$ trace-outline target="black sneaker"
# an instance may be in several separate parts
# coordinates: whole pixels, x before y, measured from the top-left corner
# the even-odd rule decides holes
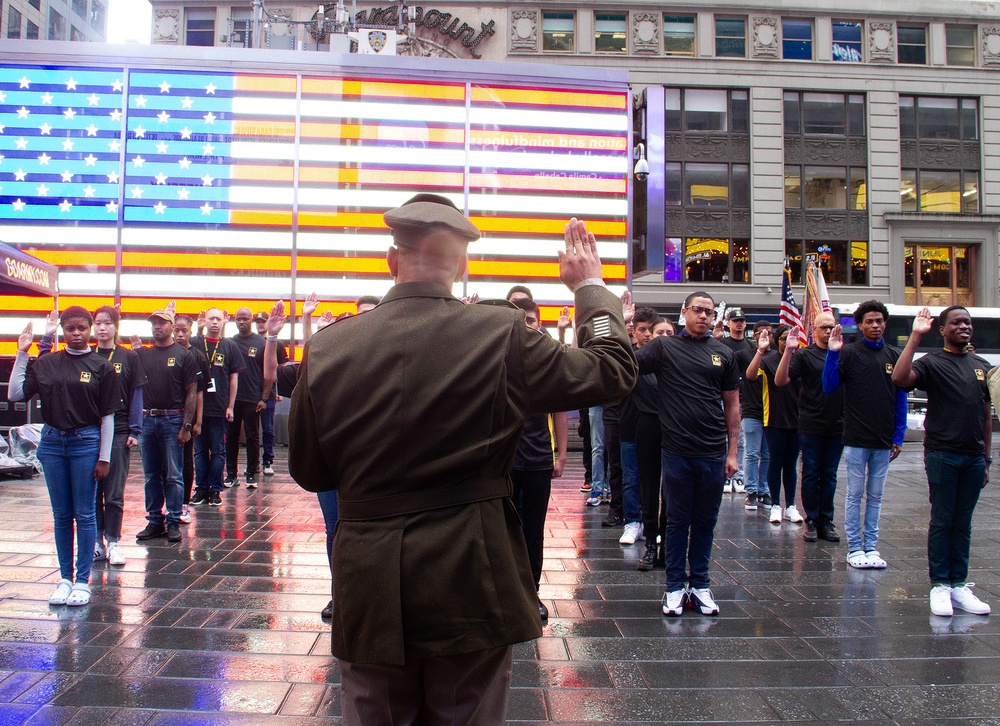
[[[198,489],[195,493],[191,498],[190,505],[200,505],[205,504],[209,502],[209,495],[205,491]]]
[[[647,543],[645,550],[637,566],[637,570],[642,571],[650,571],[654,569],[656,561],[657,549],[655,542]]]
[[[602,527],[609,527],[622,526],[624,523],[624,518],[621,516],[614,513],[609,513],[602,521]]]
[[[818,538],[817,529],[815,522],[809,520],[806,524],[806,528],[803,534],[803,539],[808,542],[816,542]]]
[[[180,542],[182,538],[178,523],[169,523],[166,527],[166,537],[168,542]]]
[[[224,487],[229,488],[238,487],[240,484],[239,478],[236,474],[232,474],[225,479],[223,483]]]
[[[744,503],[745,510],[750,511],[756,511],[758,507],[758,500],[756,492],[751,492],[746,495]]]
[[[246,485],[247,489],[256,489],[258,486],[256,478],[256,474],[249,474],[249,472],[246,476]]]
[[[771,497],[768,492],[763,494],[758,494],[758,502],[764,510],[764,511],[769,513],[769,510],[772,505]]]
[[[221,495],[217,492],[212,492],[209,496],[209,505],[217,507],[222,505]]]
[[[145,528],[136,535],[136,539],[140,541],[148,540],[165,536],[167,533],[166,527],[162,524],[157,524],[149,523]]]

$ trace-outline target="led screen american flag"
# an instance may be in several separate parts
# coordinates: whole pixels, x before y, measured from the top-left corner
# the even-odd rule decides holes
[[[304,72],[246,73],[155,67],[76,67],[11,63],[0,66],[0,239],[60,267],[61,307],[78,302],[91,309],[121,295],[124,333],[149,331],[144,316],[174,298],[180,312],[194,313],[216,303],[232,312],[241,305],[263,310],[275,299],[318,292],[322,310],[348,311],[361,294],[383,295],[391,283],[384,257],[389,241],[381,214],[420,190],[449,196],[485,233],[470,249],[469,281],[456,285],[455,293],[501,298],[512,284],[529,284],[550,324],[572,297],[558,281],[556,254],[566,218],[583,217],[599,237],[606,278],[621,288],[626,278],[629,153],[628,90],[491,83],[427,74],[427,78],[317,75]],[[50,302],[8,295],[0,322],[0,352],[9,353],[26,317],[38,320]]]

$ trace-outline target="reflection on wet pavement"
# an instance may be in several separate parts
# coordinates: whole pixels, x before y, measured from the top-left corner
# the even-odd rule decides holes
[[[846,567],[846,545],[801,540],[801,525],[770,525],[763,514],[745,512],[739,495],[724,495],[712,566],[713,590],[723,612],[717,619],[689,612],[674,620],[660,616],[663,573],[635,570],[643,545],[619,546],[620,529],[600,526],[607,509],[585,507],[579,489],[583,469],[572,468],[554,486],[548,520],[541,597],[552,613],[541,640],[516,646],[508,723],[629,724],[703,722],[916,724],[942,721],[994,723],[1000,718],[1000,618],[956,613],[951,619],[929,616],[925,534],[928,509],[920,449],[912,444],[892,466],[883,506],[880,547],[889,569],[858,571]],[[222,508],[198,507],[181,545],[135,543],[134,533],[143,527],[141,467],[134,461],[127,491],[123,568],[95,563],[92,605],[77,609],[49,607],[46,600],[58,578],[47,494],[42,480],[0,480],[0,724],[308,725],[339,721],[339,667],[329,653],[329,628],[318,615],[330,597],[322,518],[316,499],[292,483],[280,454],[276,474],[253,493],[241,488],[226,491]],[[992,486],[984,490],[975,521],[971,578],[983,599],[1000,608],[1000,498]]]

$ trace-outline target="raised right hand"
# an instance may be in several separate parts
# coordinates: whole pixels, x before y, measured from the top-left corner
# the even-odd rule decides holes
[[[842,325],[836,325],[831,333],[828,343],[828,350],[834,351],[838,351],[842,349],[844,344]]]
[[[33,323],[29,321],[18,338],[18,348],[19,352],[27,353],[33,342]]]
[[[275,336],[279,335],[285,324],[284,304],[283,301],[277,301],[272,307],[269,318],[266,323],[266,328],[269,335]]]
[[[794,351],[799,347],[803,331],[800,326],[796,325],[791,328],[786,340],[786,350],[790,352]]]
[[[933,319],[928,308],[924,306],[917,314],[914,319],[912,326],[912,333],[918,336],[922,336],[931,331],[933,323]]]
[[[762,330],[757,343],[757,352],[760,354],[764,354],[770,346],[771,335],[770,330],[766,328]]]
[[[58,311],[54,310],[48,314],[46,318],[45,335],[51,337],[56,334],[59,320],[59,315]]]
[[[572,324],[572,319],[570,314],[570,310],[568,306],[564,306],[561,310],[557,322],[557,329],[562,330],[569,328]]]
[[[572,292],[582,282],[587,279],[603,279],[603,275],[601,263],[597,250],[597,243],[594,234],[587,231],[585,223],[573,217],[566,225],[564,231],[565,251],[560,250],[557,252],[560,270],[560,279]]]

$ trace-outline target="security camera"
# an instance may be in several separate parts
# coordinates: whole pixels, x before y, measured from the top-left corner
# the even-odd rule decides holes
[[[634,164],[634,176],[639,181],[645,181],[649,174],[649,166],[647,161],[645,158],[641,158]]]

